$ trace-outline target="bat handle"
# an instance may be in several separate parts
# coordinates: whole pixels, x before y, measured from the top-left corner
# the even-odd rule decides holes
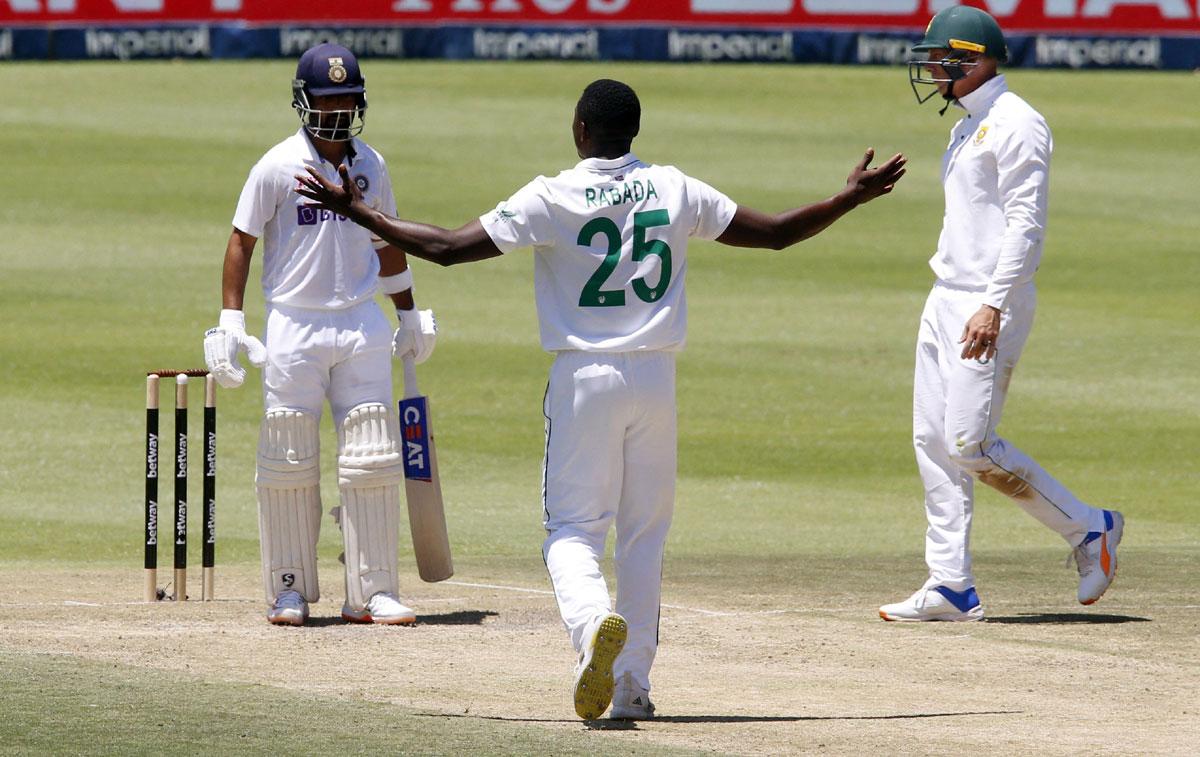
[[[418,386],[414,360],[411,356],[406,356],[403,360],[404,382],[404,394],[405,398],[411,398],[419,395],[419,391]]]

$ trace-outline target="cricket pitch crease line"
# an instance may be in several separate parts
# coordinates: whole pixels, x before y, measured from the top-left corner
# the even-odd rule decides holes
[[[661,607],[715,617],[753,616],[776,615],[800,611],[799,608],[788,608],[772,610],[739,612],[719,611],[684,606],[666,603],[661,603]],[[443,583],[472,588],[500,590],[522,593],[554,596],[554,591],[524,587],[457,581],[448,580]]]

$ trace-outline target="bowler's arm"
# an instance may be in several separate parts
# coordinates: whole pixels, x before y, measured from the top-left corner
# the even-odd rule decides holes
[[[723,244],[738,247],[780,250],[814,236],[830,226],[857,205],[844,191],[823,201],[775,214],[770,214],[740,204],[727,229],[715,240]]]
[[[341,186],[329,181],[313,168],[307,168],[306,173],[295,176],[298,181],[297,193],[314,201],[317,205],[345,216],[383,240],[407,254],[445,266],[497,257],[502,254],[477,219],[453,230],[433,225],[391,217],[367,205],[358,186],[350,178],[346,165],[339,167]]]
[[[434,225],[394,218],[356,202],[349,208],[348,217],[374,234],[405,253],[443,266],[447,266],[487,259],[502,255],[478,219],[472,221],[456,229],[448,229]]]
[[[730,224],[716,241],[731,246],[780,250],[816,235],[858,206],[890,192],[905,173],[906,158],[898,153],[877,168],[868,168],[874,154],[873,149],[868,149],[861,160],[850,173],[845,186],[840,192],[824,200],[775,214],[769,214],[744,206],[739,206]]]

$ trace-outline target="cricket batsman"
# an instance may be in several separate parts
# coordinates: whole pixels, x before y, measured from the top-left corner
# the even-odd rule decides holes
[[[224,259],[220,323],[204,335],[206,365],[223,388],[241,386],[246,372],[238,363],[241,351],[262,371],[264,406],[256,471],[263,581],[271,624],[303,626],[320,595],[316,555],[321,515],[318,425],[326,399],[329,403],[337,433],[340,522],[344,540],[346,600],[341,615],[350,622],[413,624],[416,614],[398,599],[399,482],[403,480],[398,424],[392,401],[391,357],[425,361],[434,348],[436,330],[431,311],[414,310],[411,275],[403,252],[338,214],[313,208],[296,191],[295,174],[306,169],[337,180],[339,169],[355,184],[363,203],[380,212],[395,214],[395,203],[386,164],[378,152],[355,137],[362,132],[367,106],[365,82],[354,54],[342,46],[321,43],[302,54],[292,86],[293,106],[302,122],[298,131],[268,151],[252,169],[239,198]],[[262,284],[266,306],[266,332],[263,342],[246,332],[243,303],[252,254],[259,238],[263,239]],[[395,332],[374,298],[381,289],[396,305],[399,325]]]
[[[930,266],[937,277],[922,314],[917,337],[913,408],[915,453],[924,488],[927,522],[925,556],[930,575],[925,584],[906,600],[878,608],[881,618],[891,621],[974,621],[984,619],[984,610],[976,589],[969,545],[976,480],[1004,494],[1070,544],[1079,572],[1078,601],[1086,605],[1097,601],[1113,581],[1124,522],[1123,514],[1086,505],[1024,452],[996,433],[1012,376],[1032,327],[1036,302],[1034,276],[1040,262],[1046,230],[1052,136],[1044,117],[1009,89],[997,66],[1007,60],[1007,48],[1000,26],[986,11],[955,5],[934,15],[923,40],[912,49],[928,58],[910,64],[910,80],[920,103],[938,94],[962,114],[953,128],[942,163],[945,209],[942,230]],[[932,88],[923,98],[918,84]]]
[[[338,184],[325,172],[309,169],[301,193],[330,211],[344,214],[407,253],[445,265],[481,260],[532,247],[541,343],[554,357],[544,401],[546,448],[543,471],[542,514],[547,536],[541,548],[562,617],[578,656],[573,691],[576,714],[585,719],[600,718],[612,703],[612,719],[649,719],[656,709],[649,698],[650,672],[657,648],[663,551],[673,511],[676,471],[675,357],[686,337],[685,279],[689,238],[697,237],[739,247],[782,249],[817,234],[857,206],[891,191],[904,172],[905,157],[898,155],[871,169],[872,150],[852,169],[844,189],[826,200],[772,215],[739,205],[711,186],[672,167],[646,163],[632,152],[632,142],[639,132],[641,108],[636,92],[624,83],[603,78],[586,86],[575,107],[571,128],[580,162],[555,176],[538,176],[493,210],[455,230],[397,219],[371,206],[345,171]],[[615,523],[616,611],[600,567],[608,532]]]

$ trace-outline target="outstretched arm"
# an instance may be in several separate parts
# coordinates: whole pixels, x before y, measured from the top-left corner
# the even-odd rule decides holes
[[[906,158],[899,153],[877,168],[867,168],[874,155],[873,149],[868,149],[863,158],[851,172],[842,191],[823,201],[775,214],[770,214],[740,205],[732,221],[716,241],[732,246],[780,250],[820,233],[857,206],[890,192],[905,173]]]
[[[345,216],[407,254],[445,266],[491,258],[502,254],[477,219],[453,230],[433,225],[393,218],[371,208],[363,200],[361,192],[349,176],[345,166],[338,166],[343,186],[338,187],[312,168],[307,168],[308,174],[295,176],[301,185],[297,190],[299,194],[313,200],[316,205]]]

